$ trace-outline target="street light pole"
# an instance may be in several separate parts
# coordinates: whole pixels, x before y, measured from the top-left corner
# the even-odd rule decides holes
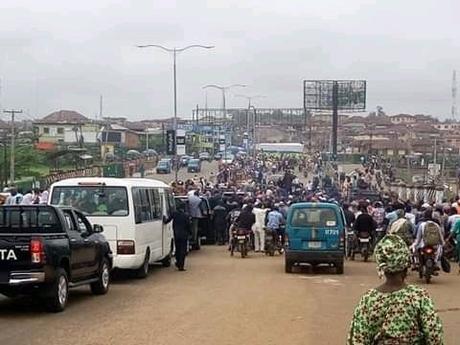
[[[256,95],[250,96],[239,94],[234,96],[244,98],[248,100],[248,109],[246,122],[248,122],[246,124],[248,136],[249,136],[250,130],[250,126],[249,115],[251,107],[254,108],[254,114],[253,121],[253,125],[255,124],[255,120],[256,112],[255,108],[253,107],[251,103],[253,99],[261,98],[265,98],[267,96],[261,95]],[[252,138],[253,143],[255,143],[255,138]],[[253,134],[255,133],[254,131]]]
[[[195,45],[191,45],[181,48],[170,48],[155,44],[149,44],[147,45],[138,45],[137,48],[154,48],[161,49],[169,53],[173,53],[173,90],[174,112],[173,128],[177,138],[177,73],[176,68],[177,54],[189,49],[196,48],[207,49],[211,49],[215,46]],[[174,157],[175,165],[175,181],[177,181],[178,173],[178,168],[179,166],[177,160],[177,141],[175,144],[175,153]]]
[[[222,94],[223,118],[224,120],[225,142],[226,141],[225,145],[227,146],[226,125],[225,127],[226,121],[226,91],[232,88],[237,87],[245,87],[248,85],[242,84],[233,84],[228,86],[224,86],[213,84],[209,84],[202,87],[204,88],[202,89],[213,88],[221,90]],[[233,125],[231,128],[231,137],[233,137]],[[227,148],[225,148],[224,158],[226,158],[226,154]]]

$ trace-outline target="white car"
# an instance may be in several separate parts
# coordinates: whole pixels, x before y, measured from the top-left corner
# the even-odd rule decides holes
[[[232,164],[234,160],[234,156],[230,154],[229,154],[222,156],[221,162],[224,164]]]

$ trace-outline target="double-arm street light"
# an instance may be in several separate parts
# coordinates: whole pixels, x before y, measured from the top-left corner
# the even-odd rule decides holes
[[[214,84],[210,84],[203,86],[203,89],[212,88],[214,88],[222,91],[222,105],[223,111],[224,127],[225,129],[226,115],[227,117],[226,110],[226,91],[230,90],[231,88],[240,87],[245,87],[248,85],[242,84],[234,84],[226,86],[224,86]],[[233,136],[233,130],[231,127],[231,136]],[[227,148],[226,150],[225,148],[225,156],[226,154]],[[225,132],[225,138],[227,137]]]
[[[161,45],[153,44],[148,44],[146,45],[138,45],[137,48],[155,48],[160,49],[169,53],[172,53],[173,59],[173,83],[174,105],[174,115],[173,128],[176,135],[177,135],[177,83],[176,66],[176,62],[177,54],[193,48],[210,49],[214,48],[214,46],[208,46],[196,44],[187,46],[182,48],[169,48]],[[177,181],[178,168],[177,155],[177,143],[175,143],[175,163],[176,167],[175,172],[175,180]]]
[[[246,119],[246,124],[247,128],[246,131],[249,138],[250,129],[250,125],[249,116],[251,109],[252,107],[253,109],[253,119],[252,138],[252,143],[254,147],[254,152],[255,150],[256,136],[256,110],[254,106],[252,105],[251,101],[255,99],[265,98],[267,96],[261,95],[253,95],[251,96],[239,94],[234,96],[237,97],[244,98],[248,100],[248,107]],[[248,145],[247,149],[249,150],[249,142]]]

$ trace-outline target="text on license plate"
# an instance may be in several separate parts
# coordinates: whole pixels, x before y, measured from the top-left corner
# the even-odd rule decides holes
[[[321,248],[321,242],[317,241],[311,241],[309,242],[308,243],[308,248],[316,249]]]
[[[371,241],[370,240],[369,238],[361,238],[360,241],[361,242],[367,243]]]
[[[247,237],[243,236],[237,236],[237,239],[239,240],[243,240]]]

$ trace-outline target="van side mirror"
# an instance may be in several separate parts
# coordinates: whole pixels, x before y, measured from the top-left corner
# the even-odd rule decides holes
[[[98,224],[94,224],[93,228],[93,232],[96,233],[102,233],[103,231],[103,226]]]

